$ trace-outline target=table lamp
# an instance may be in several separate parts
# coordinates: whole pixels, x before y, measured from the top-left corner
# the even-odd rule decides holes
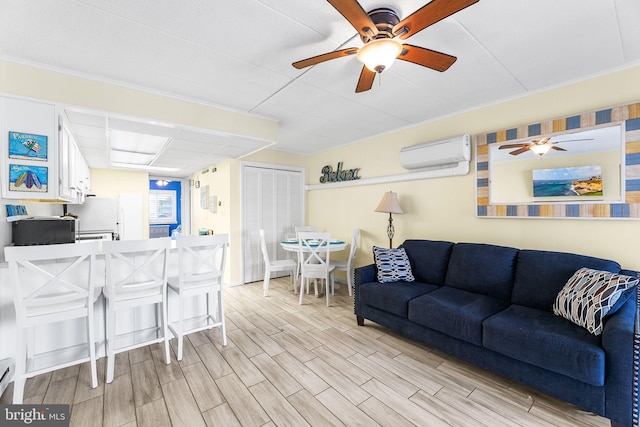
[[[395,229],[394,231],[392,213],[400,214],[404,213],[399,204],[397,197],[397,193],[390,191],[389,192],[385,192],[381,201],[375,211],[376,212],[389,213],[389,223],[387,229],[387,234],[389,238],[389,244],[390,248],[393,248],[392,244],[392,240],[394,235]]]

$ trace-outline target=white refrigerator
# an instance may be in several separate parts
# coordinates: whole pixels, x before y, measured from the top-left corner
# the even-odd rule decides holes
[[[122,194],[117,198],[88,197],[83,204],[69,204],[66,211],[78,217],[78,231],[80,235],[88,235],[104,233],[116,233],[121,240],[134,240],[143,238],[143,200],[141,194]]]

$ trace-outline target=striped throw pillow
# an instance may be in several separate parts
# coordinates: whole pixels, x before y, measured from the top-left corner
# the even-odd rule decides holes
[[[581,268],[571,277],[557,296],[553,308],[553,312],[588,330],[592,335],[600,335],[603,330],[603,321],[623,295],[628,296],[624,293],[638,284],[639,279],[629,276],[585,268]]]
[[[393,282],[400,281],[413,282],[415,279],[412,273],[411,268],[406,252],[404,248],[388,249],[375,246],[373,248],[374,258],[377,269],[377,278],[380,283]]]

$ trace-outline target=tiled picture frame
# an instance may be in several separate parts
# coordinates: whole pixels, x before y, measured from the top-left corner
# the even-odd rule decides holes
[[[545,121],[492,132],[476,135],[477,217],[554,218],[634,219],[640,219],[640,102]],[[586,203],[556,202],[529,204],[489,204],[489,183],[490,175],[489,148],[491,144],[563,131],[585,129],[593,126],[621,122],[625,123],[625,168],[624,175],[625,201],[614,203]]]

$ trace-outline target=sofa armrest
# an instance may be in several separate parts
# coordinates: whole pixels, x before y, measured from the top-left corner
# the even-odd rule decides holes
[[[605,353],[605,394],[606,398],[605,405],[605,416],[610,419],[623,425],[631,425],[634,395],[633,388],[634,366],[634,338],[637,306],[635,294],[616,312],[607,319],[604,326],[602,337],[602,343]]]
[[[363,320],[362,315],[361,297],[360,293],[361,289],[360,284],[367,283],[377,281],[376,269],[374,264],[370,264],[365,266],[356,268],[354,270],[354,313],[356,314],[359,325],[362,325]]]

